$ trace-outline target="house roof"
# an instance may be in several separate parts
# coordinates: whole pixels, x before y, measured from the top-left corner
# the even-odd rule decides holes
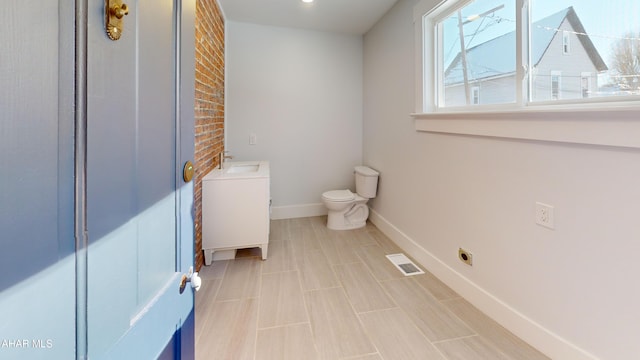
[[[515,73],[515,58],[516,32],[512,31],[466,50],[467,72],[469,82],[470,81]],[[572,6],[535,22],[531,25],[531,38],[536,40],[531,43],[531,60],[536,67],[542,59],[550,44],[564,20],[567,19],[573,28],[595,67],[600,71],[606,71],[607,67],[588,35],[579,35],[587,33]],[[464,82],[460,52],[445,71],[445,84],[450,85]],[[506,56],[511,53],[514,56]]]

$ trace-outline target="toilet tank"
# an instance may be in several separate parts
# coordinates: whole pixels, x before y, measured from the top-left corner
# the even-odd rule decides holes
[[[371,168],[364,166],[356,166],[355,170],[356,190],[357,194],[365,198],[375,198],[377,191],[377,186],[379,173]]]

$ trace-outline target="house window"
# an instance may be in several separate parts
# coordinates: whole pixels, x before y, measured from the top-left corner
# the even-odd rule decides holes
[[[583,72],[582,74],[581,72],[581,90],[582,98],[587,98],[590,96],[591,88],[591,73],[587,72]]]
[[[441,91],[440,107],[449,107],[479,104],[479,92],[471,84],[479,84],[484,87],[490,87],[496,93],[484,103],[491,104],[513,103],[515,99],[514,91],[516,84],[514,76],[508,76],[515,71],[516,59],[515,36],[504,36],[492,39],[494,27],[499,27],[511,33],[515,32],[515,23],[502,20],[515,17],[514,8],[508,8],[491,0],[478,0],[445,15],[436,25],[441,45],[437,61],[441,65],[439,86]]]
[[[556,100],[560,99],[561,83],[561,72],[557,71],[552,71],[551,74],[551,98],[552,100]]]
[[[473,85],[485,88],[481,108],[510,107],[521,108],[560,99],[560,104],[575,102],[600,102],[616,100],[635,101],[640,100],[640,68],[634,66],[640,59],[640,18],[634,14],[640,13],[640,2],[636,0],[608,0],[606,7],[598,0],[538,0],[534,1],[514,0],[446,0],[433,8],[432,1],[424,0],[417,5],[418,10],[423,7],[422,39],[425,49],[421,54],[434,54],[432,58],[423,58],[423,108],[437,111],[480,104]],[[561,55],[571,53],[571,57]]]
[[[572,34],[568,31],[563,31],[562,34],[562,50],[563,54],[567,55],[570,54],[571,47],[570,46],[570,41],[571,39],[570,34]]]
[[[472,88],[472,104],[476,105],[480,104],[480,88],[479,86],[475,86],[473,87]]]

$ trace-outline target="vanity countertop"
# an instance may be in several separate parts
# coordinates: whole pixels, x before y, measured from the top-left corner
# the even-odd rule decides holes
[[[222,169],[215,168],[207,174],[203,179],[203,181],[212,180],[242,179],[253,178],[267,178],[270,176],[269,161],[234,161],[232,162],[225,162]]]

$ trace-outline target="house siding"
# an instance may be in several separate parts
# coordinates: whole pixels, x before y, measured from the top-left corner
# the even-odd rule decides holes
[[[469,84],[470,89],[477,85],[480,89],[480,104],[498,104],[511,102],[515,101],[515,76],[508,76],[486,81],[474,81]],[[445,91],[445,106],[449,107],[456,106],[466,106],[465,89],[463,84],[456,85],[447,87]]]
[[[534,69],[534,74],[532,92],[532,100],[539,101],[551,100],[551,71],[561,71],[561,85],[559,95],[560,99],[575,99],[582,98],[581,85],[581,75],[584,71],[592,73],[591,82],[591,90],[597,90],[597,75],[598,71],[575,33],[570,23],[565,18],[560,27],[561,31],[557,32],[540,62]],[[565,55],[562,50],[563,42],[563,31],[570,31],[570,53]]]
[[[577,99],[582,98],[582,73],[590,73],[590,91],[597,91],[597,77],[598,71],[569,21],[565,18],[551,40],[538,65],[534,68],[531,97],[532,101],[547,101],[552,100],[551,87],[551,72],[561,72],[559,99]],[[512,71],[509,76],[469,82],[470,88],[477,85],[480,89],[480,104],[501,104],[515,102],[516,87],[515,76]],[[467,106],[463,83],[445,87],[445,107]],[[564,31],[568,32],[570,40],[570,51],[567,55],[563,53],[563,36]],[[505,57],[508,54],[500,54]]]

